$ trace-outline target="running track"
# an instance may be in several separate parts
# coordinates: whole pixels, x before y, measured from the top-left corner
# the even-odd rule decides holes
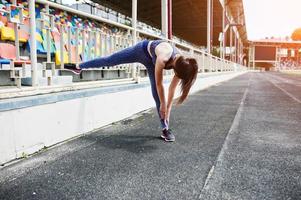
[[[96,132],[55,147],[39,154],[0,169],[0,199],[135,199],[139,200],[148,199],[169,200],[208,199],[301,199],[301,77],[275,73],[254,73],[245,74],[234,79],[190,96],[188,101],[184,105],[174,109],[171,118],[171,127],[176,135],[176,143],[166,143],[159,139],[159,124],[154,110],[139,114],[132,118],[114,124]]]

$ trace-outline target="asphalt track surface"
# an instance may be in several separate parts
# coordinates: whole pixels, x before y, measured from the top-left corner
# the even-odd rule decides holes
[[[174,108],[171,117],[171,126],[176,136],[176,143],[167,143],[159,138],[160,134],[159,123],[154,109],[137,115],[131,118],[101,129],[93,133],[54,147],[38,154],[0,169],[0,199],[146,199],[170,200],[203,199],[301,199],[301,76],[295,76],[276,73],[247,73],[229,81],[192,95],[184,105]]]

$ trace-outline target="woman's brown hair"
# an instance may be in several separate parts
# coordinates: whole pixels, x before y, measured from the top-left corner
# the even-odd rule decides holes
[[[176,76],[181,79],[181,84],[180,82],[181,88],[181,95],[179,99],[178,100],[177,104],[182,104],[187,97],[191,87],[194,83],[196,79],[198,71],[198,66],[195,58],[185,58],[182,56],[180,56],[177,60],[175,64],[174,69]]]

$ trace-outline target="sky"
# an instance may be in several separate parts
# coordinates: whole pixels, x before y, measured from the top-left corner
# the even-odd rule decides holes
[[[273,36],[276,37],[280,37],[291,36],[292,32],[297,28],[301,27],[301,0],[243,0],[245,13],[247,31],[249,40],[260,39]]]

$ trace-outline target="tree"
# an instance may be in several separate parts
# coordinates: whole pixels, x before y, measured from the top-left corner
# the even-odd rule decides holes
[[[292,40],[296,41],[300,41],[301,39],[301,28],[296,28],[298,29],[295,29],[291,36]]]

